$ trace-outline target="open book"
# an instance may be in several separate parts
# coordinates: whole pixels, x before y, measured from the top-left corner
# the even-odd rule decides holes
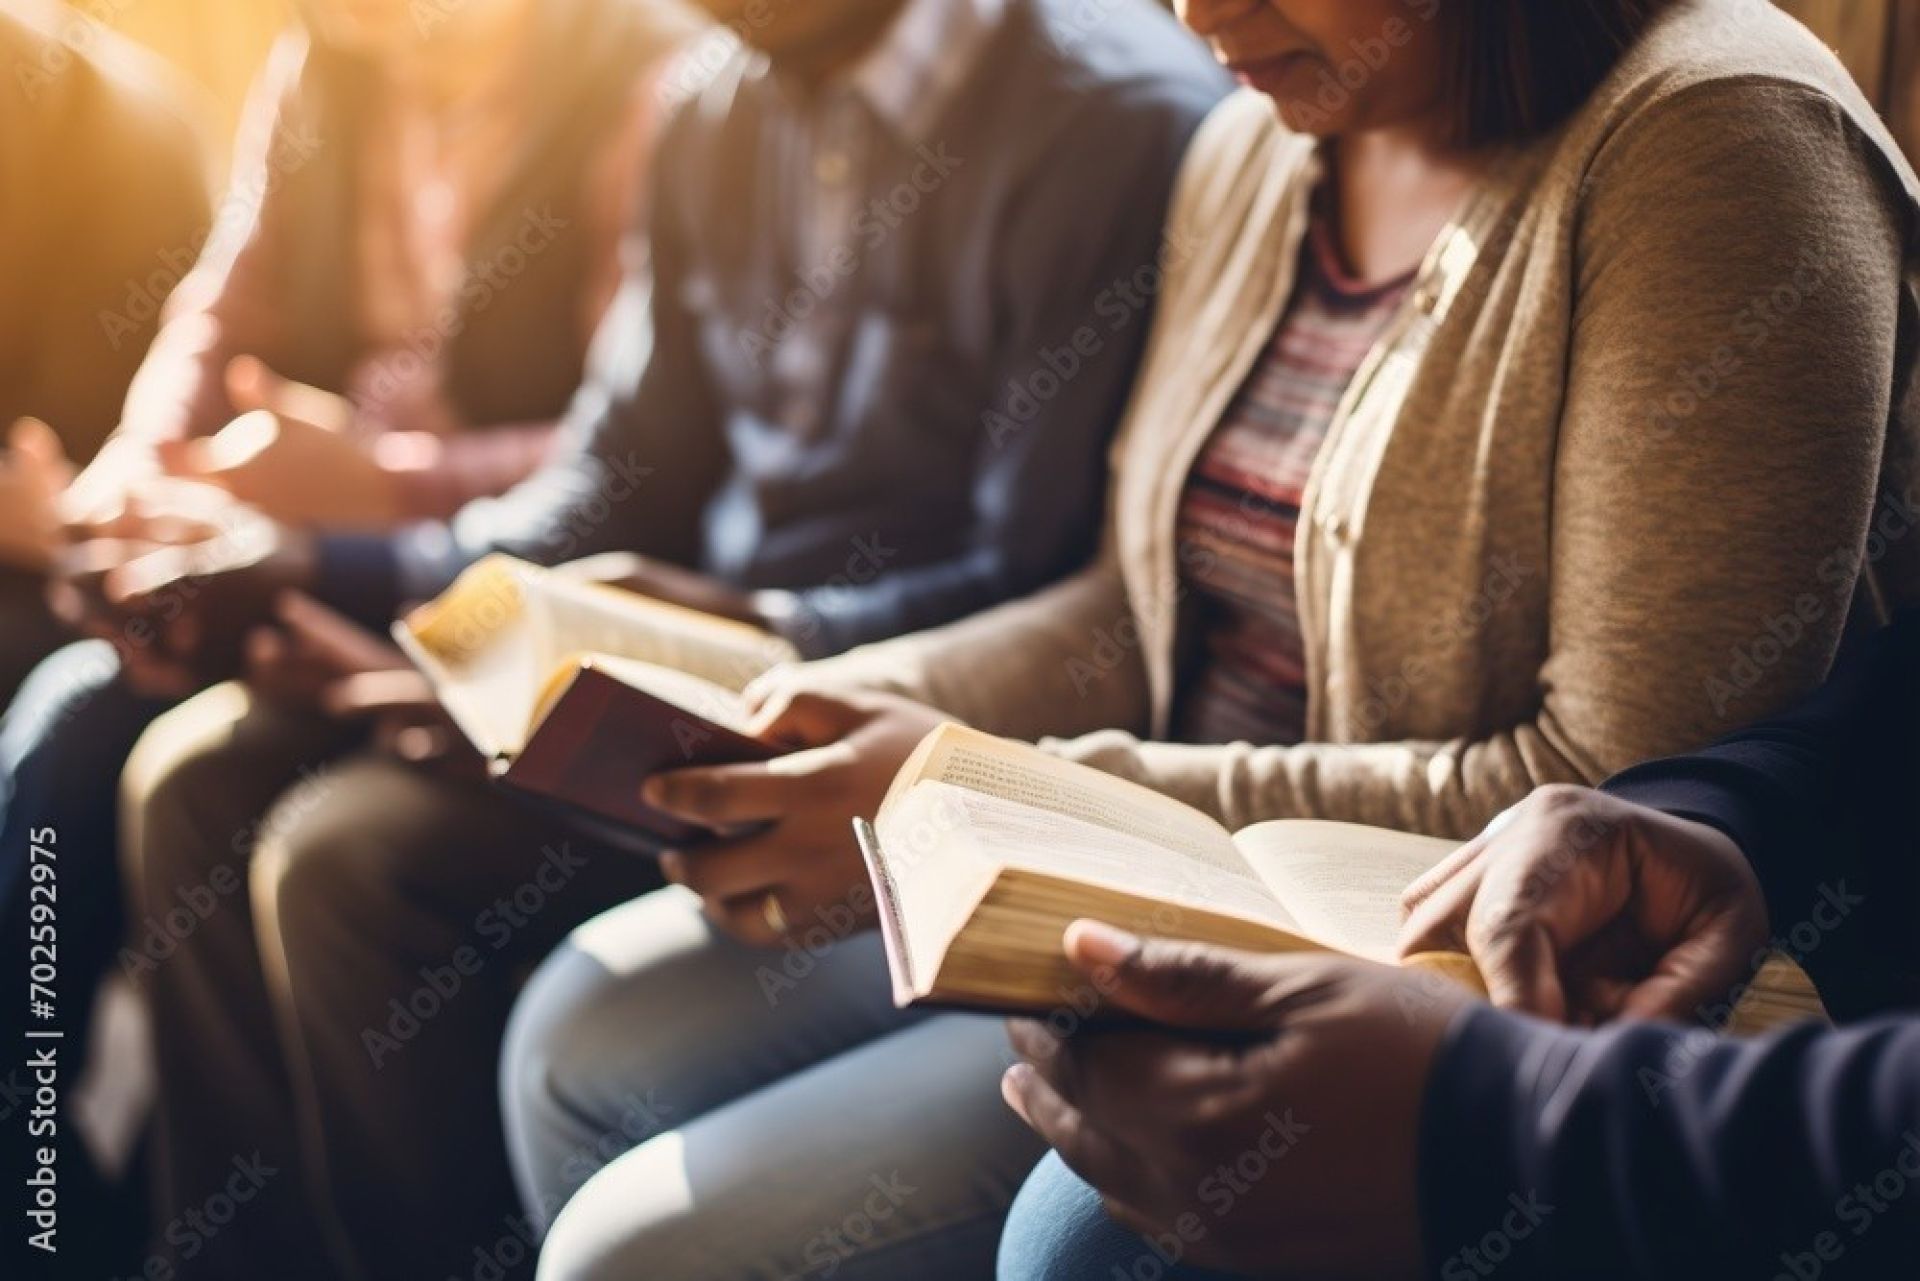
[[[1403,888],[1457,847],[1454,842],[1347,824],[1315,821],[1275,821],[1231,833],[1209,816],[1136,784],[1037,750],[949,723],[928,736],[902,768],[871,826],[856,825],[874,883],[898,1004],[928,1003],[1005,1010],[1044,1010],[1083,1001],[1088,981],[1062,955],[1061,936],[1072,919],[1090,916],[1142,934],[1212,942],[1252,950],[1332,951],[1391,962]],[[1414,962],[1478,989],[1478,974],[1465,956],[1435,955]]]
[[[394,625],[400,646],[429,678],[449,715],[489,763],[491,774],[513,787],[613,823],[653,846],[683,843],[707,835],[641,803],[640,786],[651,773],[687,766],[768,759],[780,749],[748,736],[740,692],[755,676],[799,656],[786,641],[763,631],[502,556],[489,556],[469,568],[447,591]]]
[[[1089,916],[1144,935],[1203,941],[1255,951],[1330,951],[1383,962],[1395,962],[1403,889],[1457,848],[1457,842],[1338,822],[1291,820],[1265,822],[1231,833],[1207,815],[1139,785],[1017,743],[949,723],[928,736],[903,766],[871,825],[856,819],[855,829],[873,881],[897,1004],[951,1005],[1020,1013],[1070,1008],[1084,1015],[1099,996],[1062,955],[1062,935],[1072,919]],[[1798,968],[1776,961],[1763,970],[1733,1011],[1728,1030],[1746,1032],[1822,1012],[1817,996]],[[1401,963],[1484,992],[1478,970],[1462,953],[1427,953]]]

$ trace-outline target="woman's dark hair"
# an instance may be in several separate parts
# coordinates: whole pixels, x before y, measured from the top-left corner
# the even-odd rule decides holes
[[[1460,104],[1459,140],[1468,147],[1531,138],[1552,130],[1584,103],[1649,23],[1671,0],[1438,0],[1447,9],[1455,40],[1455,101]]]

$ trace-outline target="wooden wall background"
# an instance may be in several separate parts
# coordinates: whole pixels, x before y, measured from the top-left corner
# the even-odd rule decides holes
[[[1838,52],[1870,98],[1888,119],[1911,160],[1920,165],[1920,0],[1779,0],[1783,7],[1795,15]]]
[[[203,104],[211,135],[224,144],[230,141],[248,90],[275,36],[289,20],[293,0],[68,0],[73,7],[102,20],[164,57],[205,93]]]

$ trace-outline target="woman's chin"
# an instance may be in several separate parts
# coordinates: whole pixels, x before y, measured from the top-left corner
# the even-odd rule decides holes
[[[1284,123],[1295,131],[1319,134],[1326,133],[1337,118],[1345,113],[1352,97],[1337,81],[1321,73],[1324,63],[1313,57],[1302,55],[1237,72],[1240,82],[1270,98]]]

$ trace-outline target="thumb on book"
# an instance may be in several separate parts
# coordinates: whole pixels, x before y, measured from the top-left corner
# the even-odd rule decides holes
[[[1111,1005],[1163,1025],[1198,1030],[1252,1030],[1270,1025],[1274,983],[1271,975],[1260,971],[1252,962],[1271,959],[1199,942],[1141,938],[1095,920],[1077,920],[1068,927],[1063,942],[1068,959],[1093,979],[1095,986]]]

